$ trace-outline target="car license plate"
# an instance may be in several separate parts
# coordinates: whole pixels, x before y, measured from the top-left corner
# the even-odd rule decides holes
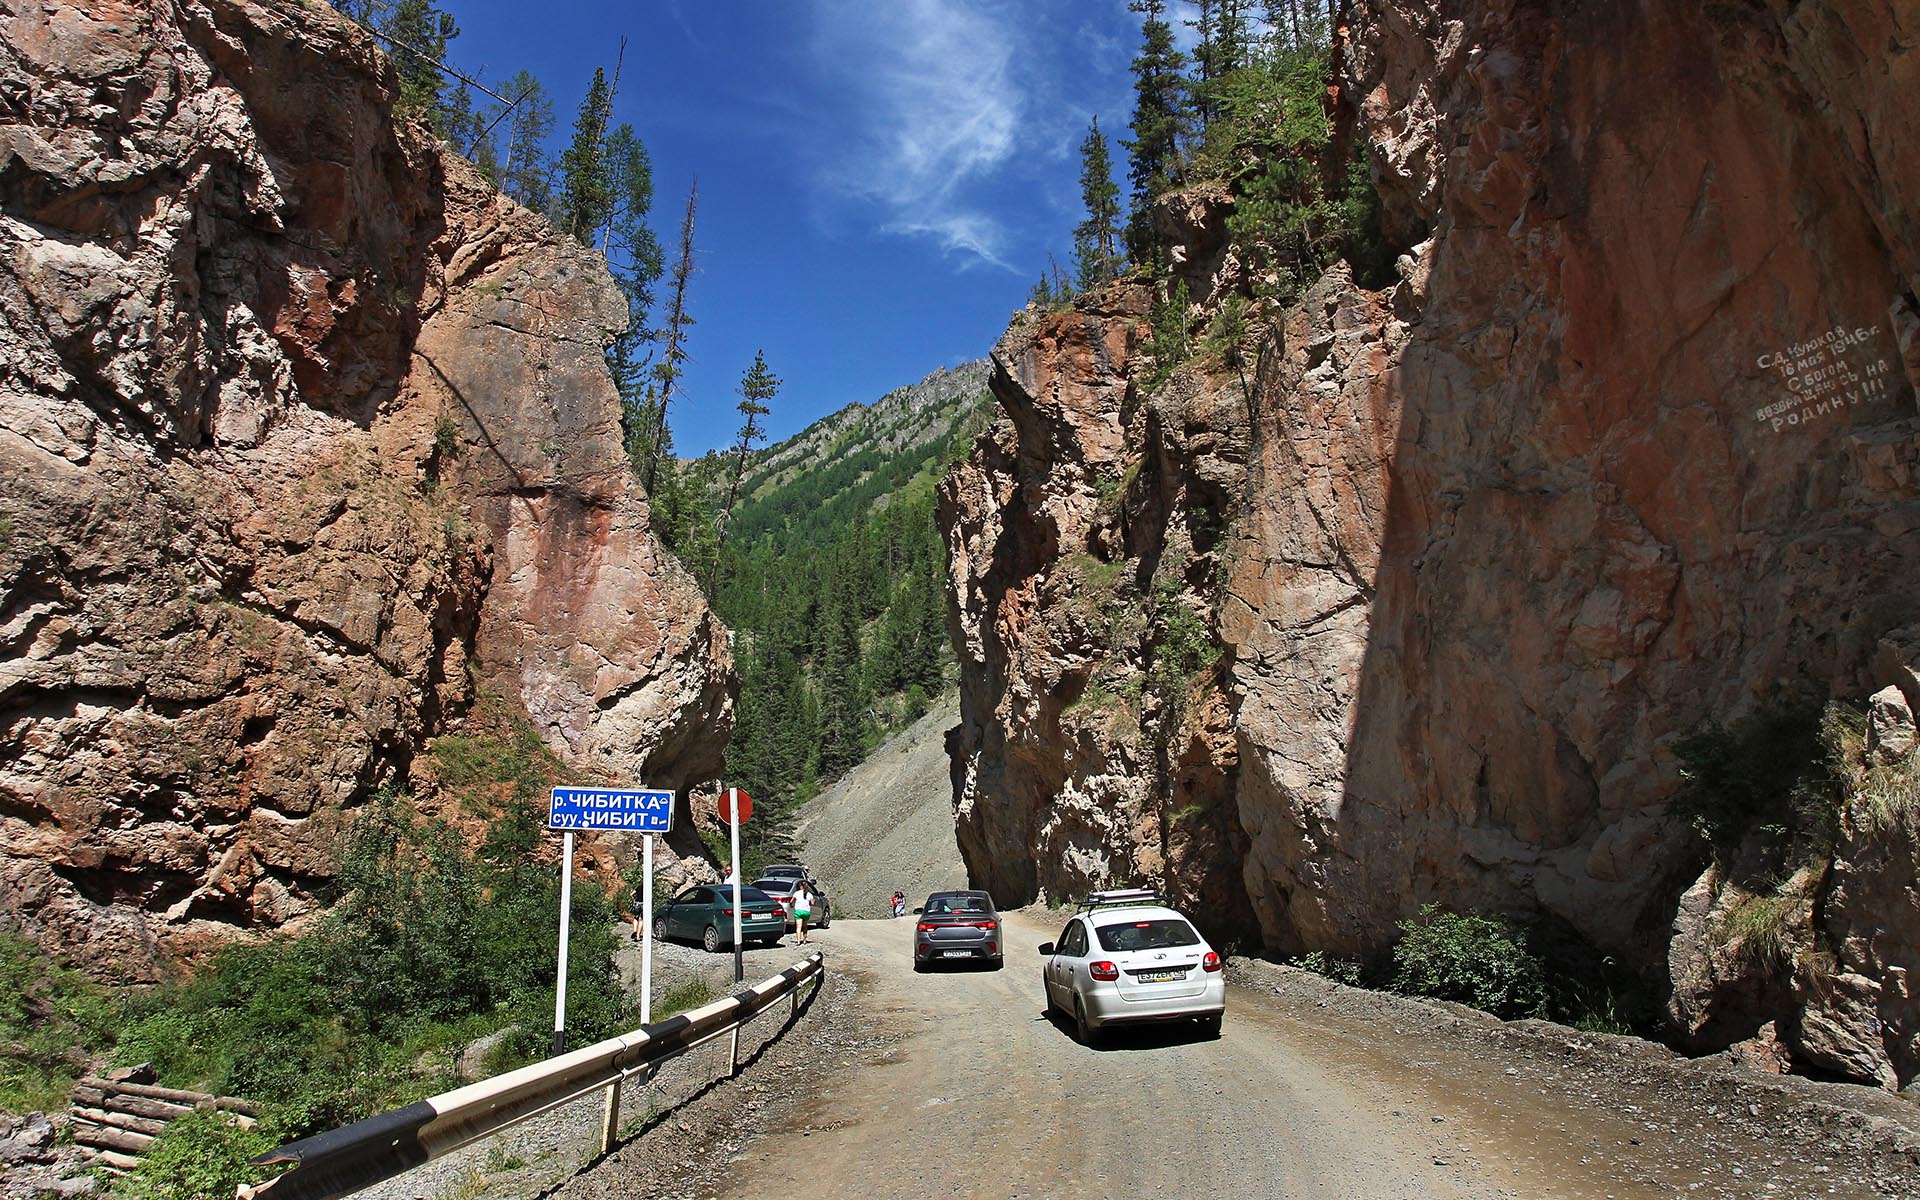
[[[969,950],[947,950],[942,952],[942,956],[950,958],[973,957],[973,952]]]
[[[1184,979],[1187,973],[1185,970],[1163,970],[1159,971],[1149,971],[1136,973],[1136,979],[1140,982],[1147,983],[1170,982]]]

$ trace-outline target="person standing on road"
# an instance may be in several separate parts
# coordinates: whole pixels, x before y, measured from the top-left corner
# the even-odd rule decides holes
[[[807,924],[812,912],[813,893],[804,879],[796,884],[792,893],[792,902],[796,924],[796,942],[803,944],[808,942]]]

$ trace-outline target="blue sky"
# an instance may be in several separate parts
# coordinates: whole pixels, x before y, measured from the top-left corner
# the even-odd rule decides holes
[[[769,419],[774,442],[849,402],[871,400],[932,370],[986,355],[1053,252],[1069,270],[1070,229],[1081,217],[1077,145],[1097,112],[1119,169],[1131,97],[1128,64],[1138,42],[1137,21],[1121,0],[707,0],[543,0],[440,0],[462,28],[449,53],[457,66],[495,84],[523,66],[539,76],[555,100],[556,144],[570,127],[596,64],[612,68],[619,37],[629,39],[615,118],[632,123],[653,156],[657,191],[652,224],[669,253],[690,180],[700,180],[696,275],[690,289],[692,363],[672,418],[682,455],[730,443],[739,423],[734,388],[759,347],[785,384]]]

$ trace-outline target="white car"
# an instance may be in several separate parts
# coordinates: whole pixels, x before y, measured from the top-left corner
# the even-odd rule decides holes
[[[1039,952],[1047,958],[1043,973],[1048,1011],[1058,1010],[1072,1017],[1081,1041],[1091,1045],[1105,1028],[1119,1024],[1195,1020],[1207,1034],[1218,1035],[1226,1006],[1222,959],[1180,913],[1159,903],[1159,897],[1149,889],[1097,892],[1069,920],[1058,941],[1040,944]]]

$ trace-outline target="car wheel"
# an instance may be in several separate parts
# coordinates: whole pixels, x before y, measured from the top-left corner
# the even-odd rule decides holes
[[[664,942],[669,938],[667,924],[663,917],[656,917],[653,922],[653,936],[655,940]]]
[[[721,947],[720,936],[715,926],[709,924],[703,932],[702,943],[705,950],[710,953],[717,953]]]
[[[1084,1045],[1090,1047],[1096,1046],[1100,1039],[1100,1032],[1088,1022],[1082,1001],[1076,995],[1074,1003],[1075,1032],[1078,1040]]]
[[[1203,1034],[1210,1038],[1218,1038],[1221,1033],[1223,1022],[1223,1013],[1214,1013],[1198,1019]]]

